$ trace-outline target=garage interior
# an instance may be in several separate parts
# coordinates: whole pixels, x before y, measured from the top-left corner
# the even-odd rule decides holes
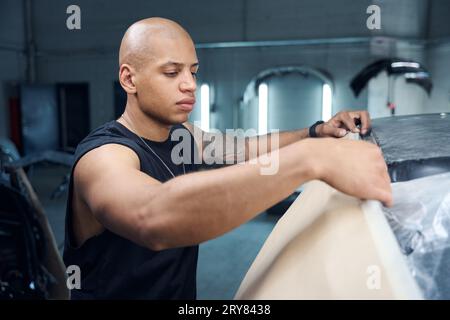
[[[126,95],[118,80],[118,51],[122,35],[133,22],[149,17],[164,17],[180,23],[190,34],[194,41],[200,66],[197,81],[197,102],[188,119],[206,131],[236,129],[262,134],[275,130],[291,130],[310,127],[317,119],[326,121],[342,110],[367,110],[376,124],[384,125],[378,137],[385,140],[392,163],[404,160],[396,157],[395,150],[413,144],[407,137],[422,135],[405,131],[397,136],[389,125],[390,119],[428,114],[435,114],[435,119],[421,118],[429,123],[439,118],[434,127],[442,129],[432,166],[441,168],[419,176],[450,172],[450,2],[446,0],[338,0],[256,0],[206,1],[157,0],[153,1],[81,0],[74,1],[39,0],[2,0],[0,5],[0,139],[2,150],[2,174],[4,179],[10,178],[5,168],[10,160],[21,165],[47,217],[58,251],[62,255],[64,244],[64,226],[71,158],[79,142],[93,130],[106,122],[116,119],[125,111]],[[197,299],[233,299],[245,275],[273,228],[302,190],[301,185],[293,195],[230,232],[200,245],[197,275]],[[381,61],[388,63],[366,79],[359,91],[352,87],[352,80],[372,64]],[[393,168],[400,182],[420,177],[402,178],[402,170]],[[415,68],[419,71],[395,71],[394,65]],[[265,96],[267,113],[261,118],[261,102]],[[430,297],[450,299],[450,282],[444,295]],[[414,154],[426,152],[433,146],[420,146]],[[79,21],[72,19],[75,12],[80,12]],[[391,146],[389,138],[402,140]]]

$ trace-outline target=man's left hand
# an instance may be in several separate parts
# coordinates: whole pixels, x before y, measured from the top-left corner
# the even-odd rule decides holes
[[[319,125],[316,128],[317,135],[320,137],[335,137],[339,138],[344,136],[348,131],[356,133],[366,134],[371,127],[371,122],[369,114],[367,111],[342,111],[333,116],[329,121]],[[355,123],[355,122],[359,118],[360,126],[360,130]]]

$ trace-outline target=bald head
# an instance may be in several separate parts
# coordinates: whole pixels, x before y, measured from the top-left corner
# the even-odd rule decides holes
[[[177,23],[168,19],[154,17],[138,21],[130,26],[127,30],[122,40],[119,53],[119,66],[125,63],[138,69],[144,65],[145,63],[154,58],[157,51],[157,46],[160,45],[162,40],[169,40],[188,39],[192,41],[186,30]]]

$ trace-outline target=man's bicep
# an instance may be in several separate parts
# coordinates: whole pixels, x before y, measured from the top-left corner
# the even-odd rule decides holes
[[[148,204],[156,194],[161,182],[147,175],[139,170],[139,160],[136,154],[127,147],[112,144],[100,147],[89,152],[79,160],[74,172],[74,185],[81,197],[93,215],[104,227],[121,236],[139,243],[142,225],[142,208]]]

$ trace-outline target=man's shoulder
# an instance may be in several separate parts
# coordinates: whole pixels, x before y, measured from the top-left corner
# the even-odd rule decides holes
[[[79,143],[78,147],[82,146],[92,141],[94,141],[102,138],[111,137],[124,137],[126,136],[123,131],[122,133],[119,126],[118,122],[114,120],[105,123],[99,126],[93,130]]]
[[[112,144],[117,144],[125,146],[132,149],[136,151],[137,147],[136,141],[131,137],[117,121],[113,120],[106,123],[98,127],[92,131],[79,143],[75,152],[75,157],[76,161],[80,158],[85,154],[93,149],[99,148],[103,145]]]
[[[117,121],[111,121],[102,125],[95,129],[79,143],[75,152],[75,159],[73,167],[74,170],[81,158],[86,159],[82,162],[110,161],[114,160],[117,164],[119,159],[129,158],[133,162],[138,158],[139,146],[126,132]],[[86,158],[87,154],[91,155]]]
[[[121,167],[132,167],[139,168],[139,159],[135,151],[127,146],[122,144],[116,143],[106,143],[108,144],[103,144],[87,152],[80,158],[78,162],[80,163],[82,162],[84,166],[91,168],[95,168],[100,171],[103,169],[114,167],[120,168]]]
[[[92,183],[96,183],[100,181],[108,181],[113,177],[122,177],[117,179],[117,182],[123,181],[122,179],[124,174],[130,170],[140,170],[140,161],[138,155],[130,148],[121,144],[109,143],[90,150],[82,155],[74,165],[72,175],[74,178],[74,188],[86,188]]]

